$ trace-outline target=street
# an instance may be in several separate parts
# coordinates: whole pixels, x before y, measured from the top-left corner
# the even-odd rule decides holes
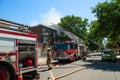
[[[120,0],[0,0],[0,9],[1,7],[0,14],[0,80],[120,80],[120,23]]]
[[[97,55],[91,55],[91,57],[87,57],[87,60],[86,61],[78,60],[74,62],[68,63],[56,63],[52,64],[54,65],[54,68],[51,70],[46,70],[48,69],[46,65],[41,66],[41,68],[39,70],[41,77],[41,79],[39,80],[120,80],[120,63],[118,62],[103,62],[101,61],[101,57],[98,53]]]

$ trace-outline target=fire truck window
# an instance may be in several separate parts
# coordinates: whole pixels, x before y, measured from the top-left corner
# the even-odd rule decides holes
[[[69,48],[71,46],[67,43],[64,43],[60,44],[54,44],[54,49],[57,50],[65,50]]]
[[[76,49],[77,47],[78,46],[74,44],[70,44],[70,49]]]
[[[74,49],[77,49],[77,44],[75,44],[74,47]]]
[[[8,53],[11,52],[15,52],[15,40],[13,39],[4,38],[0,38],[0,52],[4,52]],[[7,48],[7,49],[6,50],[6,48]]]
[[[70,43],[69,45],[68,43],[68,49],[72,48],[71,47]]]
[[[70,49],[73,49],[74,47],[74,45],[72,44],[70,44]]]

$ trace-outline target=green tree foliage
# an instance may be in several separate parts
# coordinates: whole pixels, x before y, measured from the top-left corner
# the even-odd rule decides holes
[[[88,21],[87,23],[88,19],[85,18],[83,21],[82,18],[77,16],[72,15],[68,15],[66,16],[62,18],[61,17],[61,21],[58,25],[62,27],[66,30],[71,32],[77,36],[83,39],[84,40],[85,40],[87,33],[87,29]]]
[[[114,43],[119,43],[120,41],[120,23],[119,25],[120,17],[120,0],[108,0],[110,1],[106,1],[102,3],[98,3],[93,9],[92,7],[92,12],[96,14],[94,15],[98,18],[97,19],[96,21],[91,23],[92,29],[91,28],[91,33],[90,33],[93,37],[94,39],[95,35],[96,35],[97,38],[95,38],[97,40],[98,39],[98,43],[100,40],[101,39],[105,37],[108,39],[108,43],[110,47],[111,45],[109,44]]]
[[[99,28],[98,30],[99,23],[96,21],[92,21],[90,26],[92,26],[89,30],[89,32],[87,36],[88,37],[89,45],[88,45],[91,51],[92,50],[98,50],[100,47],[100,45],[102,41],[102,37],[99,33]]]

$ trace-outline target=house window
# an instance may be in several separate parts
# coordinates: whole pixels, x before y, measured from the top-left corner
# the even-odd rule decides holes
[[[46,37],[44,36],[43,35],[42,40],[43,43],[46,42]]]
[[[42,28],[42,34],[45,35],[50,35],[49,30],[46,28]]]
[[[56,33],[57,32],[53,31],[53,37],[56,37]]]
[[[51,35],[52,35],[52,30],[49,30],[48,28],[48,34]]]
[[[45,34],[47,32],[46,28],[43,27],[42,30],[42,34]]]
[[[52,38],[50,36],[47,41],[50,42],[52,41]]]

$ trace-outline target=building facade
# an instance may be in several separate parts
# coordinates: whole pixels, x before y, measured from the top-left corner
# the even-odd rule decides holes
[[[30,29],[33,33],[37,34],[38,39],[37,37],[38,41],[39,45],[40,43],[39,47],[41,48],[41,56],[40,54],[41,57],[44,56],[44,52],[46,52],[46,48],[51,47],[56,40],[57,32],[57,30],[50,28],[46,26],[40,24],[40,25],[35,26],[30,28]]]

